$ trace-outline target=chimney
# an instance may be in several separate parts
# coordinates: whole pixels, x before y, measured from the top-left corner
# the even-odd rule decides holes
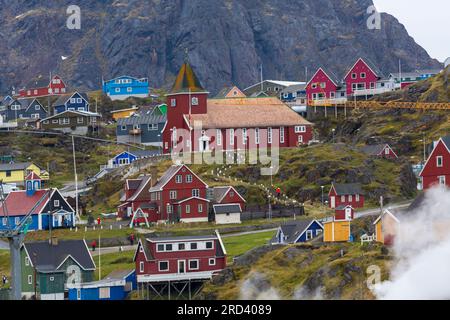
[[[55,246],[59,245],[58,244],[58,238],[54,236],[53,235],[50,239],[50,245]]]

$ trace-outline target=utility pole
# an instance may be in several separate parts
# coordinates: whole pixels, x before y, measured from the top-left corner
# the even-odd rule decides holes
[[[74,141],[74,137],[72,134],[72,138],[73,156],[74,173],[75,183],[75,198],[76,208],[75,217],[78,218],[79,218],[78,205],[78,179],[76,165],[75,145]]]
[[[99,253],[99,280],[101,280],[101,236],[99,231],[99,249],[98,247]]]

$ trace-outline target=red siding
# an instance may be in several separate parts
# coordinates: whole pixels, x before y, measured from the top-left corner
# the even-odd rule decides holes
[[[335,219],[338,220],[345,220],[346,216],[345,213],[345,209],[341,210],[335,210]],[[352,209],[351,215],[351,219],[354,219],[354,210]]]
[[[65,94],[66,92],[66,87],[62,79],[58,76],[54,76],[47,87],[35,88],[27,88],[19,90],[19,96],[22,97],[26,98],[31,97],[38,97],[43,96],[54,95]],[[53,84],[53,80],[60,80],[60,84]],[[52,89],[50,93],[49,89]]]
[[[329,207],[332,208],[332,203],[331,199],[334,195],[335,199],[335,208],[341,205],[350,205],[354,208],[362,208],[364,205],[364,197],[363,195],[359,195],[359,201],[356,201],[356,195],[351,195],[352,199],[353,200],[349,201],[350,195],[337,196],[335,191],[333,187],[329,193],[329,200],[328,198],[329,203]],[[342,201],[342,197],[344,197],[344,201]]]
[[[434,185],[438,184],[439,180],[438,179],[439,176],[445,176],[446,187],[450,187],[450,153],[443,142],[441,139],[433,150],[426,163],[421,173],[421,176],[423,180],[423,189],[425,190],[430,188]],[[443,159],[443,167],[437,167],[437,157],[442,155]]]
[[[324,71],[321,69],[319,69],[310,81],[306,87],[307,98],[309,102],[310,101],[313,100],[313,94],[318,94],[323,93],[326,99],[330,99],[331,98],[331,94],[333,91],[336,95],[337,87]],[[320,87],[320,83],[326,83],[325,88]],[[313,84],[315,84],[318,86],[316,88],[312,88]]]
[[[358,60],[351,70],[350,70],[345,79],[347,95],[352,95],[353,93],[352,84],[357,83],[364,83],[366,89],[376,88],[376,82],[378,81],[378,77],[370,68],[364,61],[363,59],[358,59]],[[362,72],[366,74],[365,78],[361,77]],[[352,78],[352,74],[357,74],[355,79]],[[373,84],[373,87],[370,85]]]
[[[245,201],[237,194],[239,193],[232,188],[231,188],[226,194],[220,202],[220,204],[230,204],[235,203],[240,205],[242,211],[246,210],[245,209]]]
[[[179,212],[180,215],[180,219],[206,218],[208,218],[209,207],[209,203],[206,199],[202,199],[194,198],[189,200],[188,200],[176,205],[176,212]],[[190,206],[190,213],[187,213],[186,206]],[[198,207],[201,203],[202,207],[202,212],[200,212]],[[180,212],[177,208],[179,208]]]

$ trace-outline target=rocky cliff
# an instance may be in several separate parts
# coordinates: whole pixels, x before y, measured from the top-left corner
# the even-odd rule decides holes
[[[149,77],[153,87],[170,86],[188,48],[189,58],[204,86],[214,94],[224,85],[234,83],[243,88],[259,80],[259,66],[263,64],[264,77],[289,80],[304,80],[306,66],[310,74],[319,66],[325,66],[340,77],[358,56],[366,56],[386,72],[397,70],[398,59],[402,59],[403,71],[420,67],[439,67],[438,61],[431,59],[425,50],[415,43],[403,26],[393,16],[381,14],[381,30],[369,30],[366,25],[368,17],[367,8],[372,4],[372,0],[104,0],[79,0],[75,3],[81,8],[81,30],[71,30],[66,27],[67,7],[75,2],[70,0],[50,1],[24,0],[0,0],[0,90],[5,93],[13,86],[22,87],[32,78],[41,74],[57,73],[64,77],[70,86],[85,89],[99,88],[102,76],[108,78],[124,74]]]

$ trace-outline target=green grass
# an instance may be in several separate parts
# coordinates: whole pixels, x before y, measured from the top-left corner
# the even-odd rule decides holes
[[[86,232],[84,231],[84,227],[80,227],[76,233],[73,228],[72,232],[68,229],[60,229],[52,231],[52,235],[60,239],[70,240],[75,239],[84,239],[89,240],[98,239],[99,235],[103,238],[108,238],[127,237],[131,234],[137,232],[134,230],[129,228],[115,229],[111,230],[107,229],[101,230],[89,230]],[[49,231],[34,231],[32,232],[28,232],[25,239],[26,242],[49,240]]]
[[[267,244],[274,235],[276,231],[270,231],[266,232],[229,237],[224,237],[223,240],[224,245],[227,252],[227,262],[231,264],[233,257],[241,255],[246,252],[254,248]]]
[[[135,269],[135,264],[133,261],[134,251],[125,251],[123,252],[112,253],[106,254],[102,254],[100,258],[101,266],[101,278],[103,279],[113,271],[122,270],[128,270]],[[94,256],[93,258],[97,267],[95,274],[95,280],[99,280],[99,256]]]
[[[10,255],[8,250],[1,250],[0,253],[0,280],[3,275],[6,275],[8,278],[9,280],[10,274]]]

